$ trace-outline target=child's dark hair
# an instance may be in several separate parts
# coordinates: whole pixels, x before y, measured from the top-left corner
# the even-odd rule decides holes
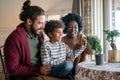
[[[70,21],[76,21],[78,24],[78,32],[80,32],[82,30],[83,26],[81,17],[79,15],[72,13],[68,13],[68,14],[61,18],[61,19],[64,23],[65,24],[65,28],[63,32],[66,33],[67,28]]]
[[[45,32],[47,35],[47,37],[49,32],[53,32],[55,28],[64,28],[64,23],[62,21],[58,20],[49,20],[51,21],[46,22],[44,30],[45,30]]]
[[[19,16],[21,21],[27,22],[26,21],[28,18],[32,20],[33,21],[38,17],[36,16],[45,15],[45,12],[41,7],[37,6],[31,6],[31,1],[30,0],[26,0],[23,5],[22,10],[22,11]]]

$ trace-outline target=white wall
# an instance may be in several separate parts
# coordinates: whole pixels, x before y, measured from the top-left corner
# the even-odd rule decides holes
[[[6,0],[0,0],[0,27],[14,27],[20,22],[19,18],[19,14],[21,10],[21,6],[22,6],[24,0],[19,1],[21,0],[18,1],[20,2],[16,2],[16,0],[11,0],[12,1],[8,0],[10,1]],[[15,1],[16,3],[13,2]]]
[[[15,29],[17,25],[21,22],[19,19],[19,15],[21,11],[21,9],[25,0],[0,0],[0,46],[3,45],[6,38],[10,33],[12,31],[14,30],[12,29]],[[74,0],[31,0],[31,5],[36,5],[40,6],[45,10],[47,15],[56,14],[60,14],[60,15],[66,12],[66,11],[70,11],[72,7],[72,1]]]
[[[19,15],[21,11],[21,9],[25,0],[0,0],[0,28],[2,25],[2,27],[4,26],[15,27],[19,22],[20,24]],[[45,10],[47,14],[61,14],[66,13],[66,12],[71,10],[72,6],[72,1],[74,0],[31,0],[31,5],[36,5],[40,6]]]
[[[3,45],[6,38],[11,32],[14,28],[15,29],[16,26],[19,22],[20,24],[19,16],[20,10],[21,12],[21,7],[23,0],[22,0],[19,2],[14,3],[14,1],[17,1],[15,0],[10,0],[12,1],[8,0],[10,1],[6,0],[0,0],[0,46]]]

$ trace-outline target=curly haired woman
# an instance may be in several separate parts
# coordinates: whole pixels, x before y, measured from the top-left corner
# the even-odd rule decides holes
[[[82,24],[82,20],[80,16],[76,14],[72,13],[68,13],[68,14],[61,18],[64,23],[66,27],[65,27],[63,32],[66,34],[62,39],[62,41],[66,43],[70,48],[70,49],[74,51],[75,50],[82,47],[82,45],[88,44],[87,45],[85,50],[82,50],[84,51],[80,54],[82,55],[80,55],[75,59],[74,63],[75,67],[79,62],[86,61],[86,56],[87,54],[92,55],[93,53],[93,52],[90,45],[87,41],[86,37],[82,32],[83,25]]]

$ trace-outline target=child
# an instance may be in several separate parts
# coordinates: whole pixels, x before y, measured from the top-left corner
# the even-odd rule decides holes
[[[76,54],[74,56],[72,52],[66,44],[61,41],[63,31],[64,25],[61,21],[54,20],[50,20],[52,21],[47,22],[45,26],[45,32],[49,38],[50,40],[45,42],[41,47],[41,55],[42,65],[45,66],[49,66],[51,67],[51,71],[50,75],[55,77],[62,78],[69,78],[69,80],[75,80],[70,76],[72,76],[71,73],[72,68],[73,70],[73,65],[74,57],[80,55],[76,53],[79,51],[81,50],[78,50],[75,52]]]

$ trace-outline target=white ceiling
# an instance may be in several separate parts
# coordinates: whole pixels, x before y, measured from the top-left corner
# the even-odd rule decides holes
[[[53,12],[60,11],[71,10],[72,8],[72,4],[73,0],[31,0],[31,5],[36,5],[40,6],[47,12]],[[25,0],[0,0],[0,10],[2,7],[2,11],[4,7],[5,10],[5,8],[14,9],[16,10],[21,9],[22,6]]]
[[[30,1],[34,4],[37,4],[44,8],[46,12],[58,11],[70,9],[72,8],[72,1],[74,0],[32,0]]]

